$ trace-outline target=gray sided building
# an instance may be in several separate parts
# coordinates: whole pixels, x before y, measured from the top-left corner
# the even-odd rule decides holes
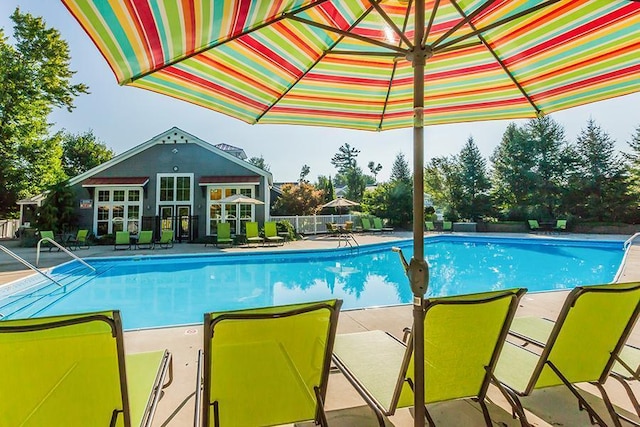
[[[141,230],[153,230],[156,236],[164,229],[174,229],[175,241],[192,241],[207,235],[215,234],[217,222],[229,222],[233,233],[244,233],[244,224],[249,221],[263,222],[269,219],[270,190],[273,180],[271,174],[245,161],[246,156],[242,149],[224,144],[212,145],[180,129],[174,127],[90,170],[71,179],[69,183],[76,195],[79,228],[88,228],[97,236],[112,234],[118,231],[126,230],[133,234]],[[226,204],[219,201],[234,194],[242,194],[261,201],[265,204]]]

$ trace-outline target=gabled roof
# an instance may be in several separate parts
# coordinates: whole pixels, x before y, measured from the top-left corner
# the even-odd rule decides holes
[[[157,144],[167,144],[194,143],[205,149],[215,153],[228,160],[241,166],[257,175],[267,177],[268,184],[272,184],[272,174],[245,161],[228,152],[215,147],[215,146],[192,135],[176,127],[172,128],[131,149],[116,156],[104,163],[69,180],[69,185],[75,185],[91,177],[96,174],[109,168]]]

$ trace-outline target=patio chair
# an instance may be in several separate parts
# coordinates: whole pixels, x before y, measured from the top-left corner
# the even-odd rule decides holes
[[[486,425],[492,425],[485,399],[493,371],[520,299],[526,290],[521,289],[499,291],[425,300],[424,340],[425,404],[457,399],[471,398],[479,403]],[[334,362],[364,399],[375,412],[380,426],[384,426],[384,415],[393,415],[398,408],[413,406],[413,345],[411,337],[406,345],[394,337],[382,331],[368,331],[357,333],[337,335],[334,350]],[[427,408],[425,412],[431,426],[434,421]]]
[[[629,382],[640,381],[640,349],[625,343],[619,355],[619,360],[615,362],[610,372],[610,376],[618,381],[625,390],[632,404],[637,415],[640,417],[640,403],[631,388]],[[542,348],[546,345],[555,324],[553,320],[536,317],[526,316],[515,318],[510,329],[509,334],[529,344]]]
[[[114,250],[125,249],[131,249],[131,242],[130,235],[128,231],[117,231],[116,234],[114,246]]]
[[[40,232],[39,230],[40,239],[44,239],[47,238],[53,240],[51,241],[55,241],[55,237],[53,231],[49,230],[41,230]],[[47,247],[49,252],[55,247],[56,247],[54,244],[49,241],[45,240],[41,242],[41,246],[42,248]],[[57,250],[60,251],[59,247]]]
[[[527,219],[529,230],[535,232],[535,231],[539,231],[541,227],[540,226],[537,220],[533,219],[529,219],[528,221]]]
[[[162,230],[160,239],[156,242],[160,247],[165,249],[174,247],[173,246],[174,240],[174,231],[172,230]]]
[[[331,357],[341,300],[325,301],[219,313],[206,313],[204,320],[204,345],[198,356],[195,426],[262,426],[286,424],[309,420],[314,420],[323,426],[327,425],[324,407]]]
[[[154,245],[153,238],[153,230],[143,230],[138,233],[138,238],[135,242],[136,249],[153,249]]]
[[[224,244],[233,245],[233,240],[231,236],[230,222],[219,222],[216,227],[217,231],[216,238],[216,246]]]
[[[443,221],[442,224],[442,230],[445,231],[452,231],[452,222],[450,221]]]
[[[247,222],[245,226],[246,237],[245,237],[248,244],[255,243],[263,243],[264,239],[259,235],[258,222]]]
[[[435,225],[433,221],[425,221],[425,227],[427,232],[431,232],[435,231]]]
[[[264,235],[267,242],[279,244],[284,245],[284,238],[278,235],[276,222],[270,221],[272,222],[264,222]]]
[[[378,228],[372,226],[370,221],[369,218],[363,217],[362,219],[361,217],[363,231],[366,232],[381,232],[382,230]]]
[[[590,419],[605,427],[607,423],[577,390],[574,384],[588,382],[599,389],[615,426],[620,426],[620,417],[610,400],[603,386],[614,364],[621,361],[620,353],[640,313],[640,283],[624,283],[576,287],[569,294],[542,350],[539,355],[515,344],[507,343],[499,360],[495,373],[496,383],[505,396],[524,425],[529,425],[523,409],[527,403],[526,397],[541,389],[564,385],[578,401],[581,408],[586,408]],[[527,408],[534,413],[539,412],[534,408]]]
[[[377,229],[382,230],[380,231],[384,233],[387,232],[392,232],[395,230],[391,227],[387,227],[383,226],[383,224],[381,218],[375,217],[373,217],[373,224],[375,229]]]
[[[65,244],[71,251],[74,246],[76,250],[81,249],[79,248],[89,249],[87,238],[88,236],[89,230],[85,229],[79,229],[75,237],[71,236],[66,240]]]
[[[0,424],[10,426],[150,426],[163,389],[172,381],[171,355],[167,350],[135,354],[125,353],[121,319],[119,311],[102,312],[4,321],[0,322],[0,375],[2,382],[0,393]]]
[[[566,231],[567,227],[567,220],[560,219],[556,221],[556,225],[552,227],[552,230],[559,232],[562,231]]]

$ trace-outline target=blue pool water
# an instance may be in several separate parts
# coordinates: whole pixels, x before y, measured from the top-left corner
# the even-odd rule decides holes
[[[97,269],[96,273],[87,275],[87,269],[72,261],[53,270],[54,277],[64,285],[18,283],[0,290],[0,312],[4,319],[119,308],[123,312],[124,329],[132,329],[200,323],[205,312],[276,305],[330,298],[342,298],[345,309],[410,303],[412,295],[398,255],[390,250],[390,244],[364,246],[358,250],[284,251],[266,253],[220,254],[189,256],[142,256],[93,259],[89,262]],[[566,241],[535,239],[479,238],[439,236],[425,239],[425,253],[430,265],[429,296],[451,295],[526,286],[531,292],[573,288],[578,285],[611,282],[623,257],[622,242]],[[408,260],[412,256],[411,240],[393,243],[402,248]]]

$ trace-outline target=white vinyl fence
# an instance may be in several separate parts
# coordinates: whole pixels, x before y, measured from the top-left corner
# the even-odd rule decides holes
[[[355,215],[346,214],[344,215],[320,215],[298,216],[275,216],[273,215],[270,217],[271,221],[287,221],[292,224],[298,234],[312,234],[325,233],[327,232],[326,223],[344,223],[347,221],[354,221]]]
[[[19,219],[0,219],[0,238],[14,238],[15,234],[19,227]]]

